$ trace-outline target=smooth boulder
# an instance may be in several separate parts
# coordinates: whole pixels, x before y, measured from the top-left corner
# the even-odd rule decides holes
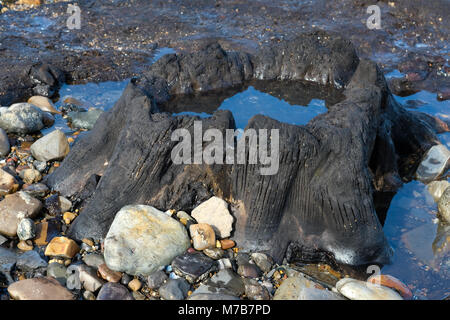
[[[17,103],[12,105],[8,108],[6,107],[0,108],[0,127],[4,129],[7,133],[15,133],[24,134],[36,132],[44,128],[45,124],[45,116],[43,112],[38,108],[28,103]]]
[[[440,176],[447,167],[450,157],[450,152],[444,145],[438,144],[430,148],[425,155],[416,172],[416,178],[421,181],[426,183],[436,179]]]
[[[66,137],[60,130],[56,130],[34,142],[31,147],[30,150],[34,158],[40,161],[46,161],[59,160],[65,157],[69,153],[70,149],[69,144]]]
[[[64,287],[55,279],[51,277],[41,277],[37,278],[27,279],[12,283],[8,288],[8,291],[11,297],[16,300],[74,300],[74,297],[72,293]]]
[[[227,202],[215,196],[202,203],[198,206],[192,211],[192,217],[196,219],[198,223],[202,223],[209,224],[214,230],[216,234],[219,238],[228,238],[231,234],[233,221],[234,221],[233,217],[228,210],[228,206]]]
[[[184,226],[179,222],[153,207],[144,205],[130,205],[122,208],[117,214],[109,230],[104,243],[104,253],[105,261],[108,267],[115,271],[125,272],[132,275],[148,275],[168,264],[176,257],[188,249],[190,245],[190,241]]]

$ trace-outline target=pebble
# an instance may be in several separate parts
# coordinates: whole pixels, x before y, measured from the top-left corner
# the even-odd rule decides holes
[[[91,292],[86,290],[86,291],[83,292],[83,298],[86,300],[96,300],[96,298],[94,294],[94,293]]]
[[[413,295],[410,289],[403,283],[398,279],[392,276],[388,275],[372,275],[366,280],[369,282],[375,284],[377,284],[394,289],[395,290],[405,299],[410,299],[414,296]]]
[[[190,246],[190,241],[185,228],[182,224],[153,207],[142,205],[132,205],[123,207],[117,214],[109,230],[104,243],[104,255],[106,263],[111,270],[125,272],[131,275],[148,275],[171,262],[173,258],[187,250]]]
[[[44,113],[38,108],[28,103],[17,103],[10,106],[9,108],[5,107],[0,107],[0,127],[4,129],[8,133],[15,133],[24,134],[36,132],[44,128]]]
[[[132,291],[132,295],[135,300],[145,300],[145,296],[141,293],[137,291]]]
[[[62,212],[65,212],[70,211],[70,210],[72,206],[72,202],[66,198],[61,196],[58,197],[60,206]]]
[[[446,181],[447,180],[444,180],[440,181],[434,181],[430,182],[427,186],[427,188],[429,192],[432,196],[436,203],[437,202],[438,202],[444,192],[446,188],[450,186],[450,182]]]
[[[67,139],[63,132],[56,130],[35,141],[31,146],[30,150],[34,158],[40,161],[49,161],[62,159],[68,154],[70,149],[68,144]]]
[[[450,223],[450,187],[447,187],[440,198],[438,204],[438,209],[440,217],[447,223]]]
[[[100,276],[104,279],[109,282],[114,282],[116,283],[120,281],[122,277],[122,273],[120,272],[114,271],[108,268],[106,264],[102,263],[98,268],[98,272]]]
[[[189,291],[190,287],[189,283],[186,280],[182,279],[169,279],[167,282],[162,285],[159,289],[159,293],[161,297],[165,300],[184,300],[187,296],[187,292]]]
[[[19,188],[19,184],[14,176],[2,169],[0,169],[0,196],[4,196],[4,195],[16,192]]]
[[[33,184],[23,189],[23,191],[27,193],[31,196],[35,197],[39,197],[43,198],[49,191],[49,189],[45,184],[39,183],[35,183],[37,184]]]
[[[103,255],[102,255],[98,253],[90,253],[86,255],[82,258],[82,259],[85,264],[96,269],[99,269],[101,265],[105,264],[106,267],[105,261]]]
[[[0,246],[4,244],[4,243],[8,241],[8,239],[1,235],[0,236]]]
[[[34,169],[24,169],[26,170],[22,170],[19,175],[26,184],[31,184],[39,182],[42,178],[42,176],[40,172],[38,170]]]
[[[223,239],[225,240],[220,240],[220,244],[222,249],[226,250],[227,249],[233,248],[235,246],[235,242],[233,240],[227,239]]]
[[[41,173],[45,171],[47,167],[47,163],[45,161],[41,161],[36,160],[33,162],[33,166]]]
[[[275,293],[273,300],[342,300],[343,298],[337,294],[331,291],[326,290],[322,288],[317,284],[307,279],[303,275],[298,274],[298,275],[285,279]]]
[[[120,279],[121,284],[125,285],[126,287],[130,281],[134,279],[129,275],[125,273],[123,273],[122,276],[121,281]]]
[[[228,210],[228,204],[223,200],[219,198],[214,196],[193,209],[192,213],[192,217],[195,218],[198,223],[206,223],[212,226],[217,236],[221,239],[229,237],[232,231],[233,217]]]
[[[45,252],[46,256],[58,257],[62,257],[67,259],[71,259],[78,253],[80,249],[74,240],[70,239],[66,237],[54,237],[47,246]]]
[[[72,293],[64,287],[55,279],[51,277],[41,277],[35,278],[22,280],[15,282],[8,286],[8,291],[11,297],[16,300],[74,300],[74,297]]]
[[[238,268],[237,273],[243,277],[250,278],[257,278],[261,276],[261,270],[255,264],[245,263],[244,264],[240,264]]]
[[[10,152],[11,148],[10,147],[9,139],[4,129],[0,128],[0,158],[6,157]]]
[[[350,278],[346,278],[339,280],[336,284],[336,288],[341,294],[349,299],[354,300],[402,300],[401,296],[395,291],[387,287],[382,286]]]
[[[37,107],[41,110],[47,112],[49,112],[55,114],[61,114],[61,112],[55,109],[55,108],[52,102],[49,98],[41,96],[31,96],[33,97],[29,98],[27,102]]]
[[[164,272],[160,270],[154,272],[147,277],[147,285],[151,290],[158,289],[168,278],[168,277],[165,272]]]
[[[66,224],[71,224],[72,222],[77,216],[75,213],[71,212],[65,212],[63,215],[63,219]]]
[[[243,280],[239,276],[229,269],[224,269],[226,270],[221,270],[210,278],[205,284],[201,284],[194,292],[195,294],[202,293],[217,293],[226,294],[234,296],[241,296],[245,291],[245,286]]]
[[[17,229],[17,235],[20,240],[28,240],[33,239],[36,235],[36,231],[34,221],[28,218],[23,218],[19,223]]]
[[[66,285],[67,271],[67,269],[63,264],[55,262],[53,262],[48,264],[47,271],[47,276],[50,276],[54,278],[64,286]]]
[[[32,242],[28,241],[21,240],[17,245],[18,248],[23,251],[28,251],[33,250],[33,246]]]
[[[93,268],[86,266],[83,265],[79,270],[79,275],[80,281],[83,287],[87,290],[92,292],[96,292],[98,290],[103,286],[104,282],[103,280],[99,279],[99,278],[96,273],[96,272]]]
[[[204,254],[212,259],[217,260],[221,259],[224,255],[225,254],[224,250],[223,250],[219,248],[207,248],[209,249],[204,249],[203,252]]]
[[[262,271],[266,273],[270,271],[272,268],[273,263],[272,259],[265,254],[263,253],[252,253],[251,256],[251,258],[255,263]]]
[[[19,192],[6,196],[5,199],[0,202],[0,233],[6,236],[12,237],[16,236],[18,224],[24,218],[34,218],[38,214],[42,207],[42,205],[40,201],[32,197],[28,194],[24,192],[20,191]]]
[[[18,257],[16,265],[19,270],[26,271],[31,271],[40,268],[44,268],[48,266],[47,262],[43,259],[41,257],[38,252],[31,250],[33,251],[28,251],[22,254]]]
[[[134,300],[133,296],[132,295],[128,290],[126,287],[121,284],[117,283],[107,282],[109,283],[104,284],[100,290],[97,296],[97,300]]]
[[[245,288],[245,293],[246,297],[250,300],[270,300],[270,295],[267,288],[256,281],[257,280],[244,278],[243,281]]]
[[[68,119],[71,123],[71,128],[82,129],[91,130],[94,126],[97,120],[103,112],[101,109],[97,109],[93,108],[85,112],[78,112],[74,111],[67,114]]]
[[[133,291],[139,291],[141,289],[142,285],[142,284],[138,279],[134,279],[132,280],[128,283],[128,287]]]
[[[233,266],[230,259],[226,258],[223,258],[218,260],[218,267],[220,270],[227,269],[232,269],[233,267]]]
[[[196,222],[194,218],[185,212],[183,211],[178,211],[176,215],[177,217],[180,221],[182,223],[185,225],[189,224],[187,223],[189,222],[195,224]]]
[[[60,215],[61,213],[61,208],[59,200],[59,196],[56,194],[54,194],[45,199],[45,201],[44,205],[50,215],[55,216]]]
[[[192,224],[189,228],[191,237],[193,241],[193,246],[195,249],[200,251],[206,249],[214,247],[216,242],[215,235],[213,228],[208,224],[204,223],[198,224]]]
[[[430,148],[425,155],[416,172],[416,178],[420,181],[426,183],[434,180],[440,176],[446,167],[448,162],[450,158],[450,152],[443,144],[439,144]]]
[[[183,254],[176,257],[171,264],[174,271],[177,275],[186,278],[190,283],[194,283],[198,281],[201,281],[207,277],[209,273],[216,269],[216,262],[203,254],[199,252],[191,253],[186,253]]]

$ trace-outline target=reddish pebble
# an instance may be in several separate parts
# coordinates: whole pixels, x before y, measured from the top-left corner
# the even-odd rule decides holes
[[[374,275],[370,277],[369,277],[367,281],[372,283],[375,284],[379,284],[393,289],[397,291],[403,298],[407,299],[411,299],[412,297],[412,293],[410,289],[404,284],[401,281],[394,277],[389,275]]]
[[[191,247],[189,248],[188,248],[187,252],[189,253],[193,253],[197,251],[193,248]]]
[[[221,246],[221,248],[225,250],[228,249],[233,248],[235,246],[235,242],[234,241],[229,239],[224,239],[226,240],[220,240]]]

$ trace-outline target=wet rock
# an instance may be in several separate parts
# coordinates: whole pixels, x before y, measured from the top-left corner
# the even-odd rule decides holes
[[[59,220],[55,219],[50,219],[46,221],[38,223],[36,226],[36,236],[34,240],[34,243],[39,246],[47,245],[50,241],[60,233],[61,227]]]
[[[4,129],[0,128],[0,157],[6,157],[10,152],[10,145],[8,137]]]
[[[96,253],[90,253],[86,255],[83,258],[84,263],[89,266],[98,269],[102,264],[106,264],[105,263],[104,257],[100,254]]]
[[[50,215],[55,216],[60,215],[62,211],[61,208],[59,200],[59,196],[56,194],[54,194],[45,199],[45,207]]]
[[[226,250],[227,249],[233,248],[235,246],[235,242],[233,240],[227,239],[223,239],[225,240],[220,240],[220,244],[222,249]]]
[[[103,112],[102,110],[98,109],[91,109],[86,112],[69,112],[68,114],[68,118],[71,123],[71,126],[74,128],[91,130],[94,126],[96,122],[99,117]]]
[[[55,114],[61,114],[61,112],[55,109],[55,108],[52,102],[49,98],[41,96],[31,96],[33,97],[29,98],[27,102],[37,107],[41,110],[47,112],[49,112]]]
[[[201,284],[194,292],[195,294],[204,293],[217,293],[226,294],[234,296],[241,296],[245,292],[245,288],[243,280],[239,276],[229,269],[224,269],[226,270],[221,270],[208,280],[205,284]]]
[[[373,283],[361,281],[349,278],[345,278],[338,281],[336,285],[336,289],[343,295],[348,298],[352,300],[402,300],[401,296],[395,291],[387,287],[382,286],[373,284]]]
[[[224,256],[225,252],[225,251],[220,248],[207,248],[209,249],[204,249],[203,252],[204,254],[212,259],[217,260],[221,259]]]
[[[38,252],[31,250],[33,251],[28,251],[22,254],[18,257],[17,262],[16,264],[18,269],[25,271],[31,271],[36,269],[41,268],[47,267],[47,262],[43,259],[41,257]]]
[[[56,130],[35,141],[31,146],[30,150],[34,158],[40,161],[47,161],[58,160],[64,158],[69,152],[69,145],[66,136],[60,130]]]
[[[245,278],[243,280],[245,288],[245,294],[248,299],[253,300],[268,300],[270,299],[270,295],[267,288],[262,285],[255,280],[253,279],[249,279]]]
[[[217,197],[212,197],[195,208],[192,212],[192,217],[195,218],[198,223],[205,223],[210,225],[214,230],[216,234],[219,238],[225,238],[230,236],[232,229],[233,219],[232,215],[228,212],[228,204],[223,200]]]
[[[74,296],[56,280],[50,277],[43,277],[39,278],[35,278],[23,280],[16,282],[8,286],[8,291],[12,298],[16,300],[73,300]]]
[[[147,277],[147,286],[151,289],[158,289],[168,278],[168,277],[165,272],[164,272],[160,270],[154,272]]]
[[[142,284],[138,279],[134,279],[132,280],[128,283],[128,287],[133,291],[139,291],[141,289],[142,285]]]
[[[198,281],[201,281],[206,278],[211,271],[215,270],[216,266],[215,261],[201,253],[197,252],[191,253],[187,252],[183,254],[176,257],[173,261],[171,265],[175,273],[179,276],[186,278],[190,283],[194,283]]]
[[[45,252],[45,256],[60,257],[68,259],[71,259],[78,253],[80,249],[76,242],[66,237],[54,237],[47,246]]]
[[[162,285],[159,289],[159,293],[161,297],[165,300],[184,300],[187,296],[187,292],[189,291],[190,287],[189,283],[186,280],[182,279],[169,279],[167,282]]]
[[[260,269],[265,273],[270,271],[272,267],[273,263],[273,260],[265,254],[263,253],[252,253],[251,256],[251,258]]]
[[[173,258],[185,251],[190,245],[189,237],[183,225],[174,219],[168,216],[162,212],[150,206],[140,205],[124,206],[117,214],[110,228],[105,240],[104,247],[104,255],[106,263],[112,270],[124,272],[134,275],[140,274],[147,275],[157,270],[171,262]]]
[[[15,264],[16,262],[18,257],[16,253],[13,251],[9,249],[3,248],[5,247],[0,247],[0,265],[7,264]]]
[[[6,236],[12,237],[16,236],[17,228],[20,221],[25,218],[34,218],[39,212],[42,207],[41,202],[24,192],[21,191],[11,195],[8,195],[5,199],[0,202],[0,233]]]
[[[19,184],[13,175],[2,169],[0,169],[0,196],[3,196],[7,194],[13,193],[17,191],[19,187]]]
[[[42,179],[42,175],[41,174],[38,170],[34,169],[27,169],[20,171],[19,175],[26,184],[32,184],[38,182]]]
[[[67,273],[67,269],[63,264],[55,262],[53,262],[48,264],[47,271],[47,276],[50,276],[54,278],[60,283],[64,286],[66,285]]]
[[[392,276],[388,275],[384,275],[380,274],[382,275],[373,275],[368,278],[367,281],[371,283],[376,284],[383,286],[388,287],[395,290],[405,299],[411,299],[413,295],[410,289],[403,283],[398,279]]]
[[[237,273],[243,277],[250,278],[257,278],[261,276],[261,271],[258,267],[257,265],[249,263],[243,263],[245,264],[240,264],[238,268]]]
[[[99,279],[96,272],[93,268],[87,266],[83,266],[79,269],[79,273],[80,281],[83,287],[87,290],[92,292],[96,292],[98,290],[103,286],[104,282],[103,280]]]
[[[17,133],[24,134],[36,132],[44,128],[44,114],[39,109],[32,105],[27,103],[16,103],[7,108],[4,107],[0,108],[0,127],[4,129],[7,133]]]
[[[47,167],[47,163],[45,161],[41,161],[35,160],[33,163],[34,167],[40,172],[41,172],[41,173],[45,171]]]
[[[28,186],[21,191],[23,191],[29,194],[30,196],[35,197],[39,197],[43,198],[49,191],[49,188],[44,184],[40,183],[36,183],[29,186]]]
[[[28,218],[23,218],[19,223],[17,229],[17,236],[18,236],[20,240],[26,240],[33,239],[36,235],[36,233],[34,221]]]
[[[450,157],[450,152],[443,144],[439,144],[430,148],[425,155],[416,172],[416,178],[421,181],[425,183],[432,181],[439,177],[443,172],[446,168]]]
[[[275,293],[274,300],[340,300],[343,298],[330,291],[324,289],[319,286],[315,283],[311,281],[300,275],[298,275],[293,277],[289,277],[285,280],[282,283]]]
[[[446,188],[450,186],[450,184],[448,181],[444,180],[440,181],[434,181],[430,182],[427,186],[427,188],[429,192],[435,201],[438,202]]]
[[[440,198],[438,204],[438,209],[440,217],[447,223],[450,223],[450,187],[447,187]]]
[[[104,263],[98,266],[98,272],[100,276],[104,279],[109,282],[114,282],[116,283],[120,281],[122,277],[122,273],[120,272],[114,271],[108,268],[106,264]]]
[[[97,296],[97,300],[134,300],[133,296],[131,294],[126,287],[118,283],[115,283],[109,282],[105,284],[104,284],[100,290]]]
[[[210,248],[214,248],[216,242],[215,235],[213,228],[209,224],[203,223],[198,224],[192,224],[189,228],[192,240],[193,240],[193,246],[195,249],[200,251],[206,249]]]

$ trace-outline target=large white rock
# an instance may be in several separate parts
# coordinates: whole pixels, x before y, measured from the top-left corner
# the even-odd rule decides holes
[[[450,152],[443,144],[438,144],[429,149],[425,155],[416,172],[416,178],[420,181],[425,182],[429,182],[439,177],[447,166],[447,164],[450,158]]]
[[[193,210],[191,214],[197,221],[199,223],[204,223],[208,224],[213,227],[216,234],[219,238],[226,238],[230,236],[232,229],[233,220],[233,216],[229,213],[228,208],[228,204],[223,200],[215,196],[202,203]]]
[[[344,296],[352,300],[403,300],[401,296],[395,291],[389,288],[380,285],[354,279],[350,278],[346,278],[339,280],[336,284],[336,289]]]
[[[177,256],[186,251],[190,246],[190,240],[184,226],[179,222],[153,207],[144,205],[130,205],[122,208],[117,214],[109,230],[104,243],[104,255],[105,261],[108,267],[113,270],[127,273],[133,275],[148,275],[168,264]]]
[[[440,216],[445,222],[450,223],[450,187],[447,187],[443,193],[438,203],[438,209]]]
[[[431,195],[435,201],[436,202],[438,202],[446,188],[450,186],[450,184],[448,181],[442,180],[440,181],[434,181],[428,184],[427,187],[428,190]]]
[[[0,127],[4,129],[6,132],[21,133],[25,134],[28,133],[36,132],[44,128],[45,124],[44,114],[41,110],[34,106],[28,103],[17,103],[12,105],[8,108],[4,107],[0,108]]]
[[[34,158],[40,161],[48,161],[61,159],[65,157],[69,152],[70,148],[66,137],[63,132],[59,130],[55,130],[49,134],[39,139],[31,145],[30,150]]]

